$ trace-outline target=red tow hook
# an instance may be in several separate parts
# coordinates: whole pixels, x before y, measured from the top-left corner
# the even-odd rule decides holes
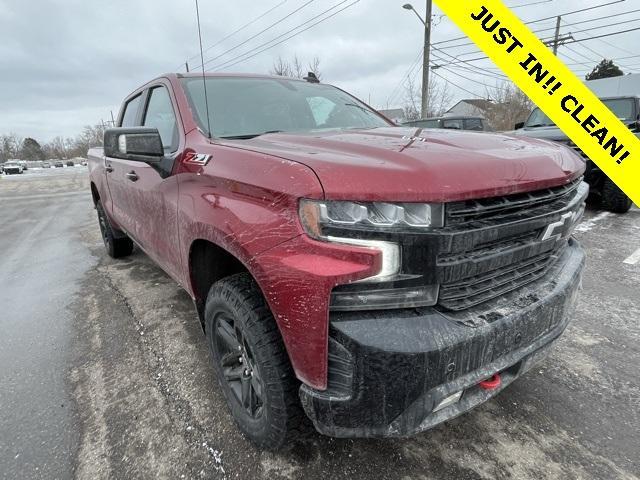
[[[494,374],[493,376],[488,379],[482,381],[478,384],[482,389],[487,390],[494,390],[500,387],[501,383],[501,379],[500,374]]]

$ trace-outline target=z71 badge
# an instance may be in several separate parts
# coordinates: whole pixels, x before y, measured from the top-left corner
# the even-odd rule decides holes
[[[193,164],[202,165],[202,166],[207,165],[212,156],[208,154],[200,154],[193,152],[195,153],[191,153],[187,154],[187,158],[185,159],[185,163]]]

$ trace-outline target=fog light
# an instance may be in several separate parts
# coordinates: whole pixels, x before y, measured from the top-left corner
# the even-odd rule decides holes
[[[429,285],[425,286],[415,286],[399,288],[373,289],[369,289],[353,291],[349,290],[344,291],[336,290],[332,291],[330,307],[331,311],[352,311],[390,309],[413,308],[424,306],[431,306],[437,304],[438,289],[438,285]]]
[[[453,404],[457,403],[460,399],[462,395],[463,391],[459,391],[447,397],[446,397],[441,401],[440,401],[434,409],[433,412],[436,412]]]

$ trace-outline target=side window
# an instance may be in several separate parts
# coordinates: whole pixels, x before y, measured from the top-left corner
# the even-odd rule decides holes
[[[465,129],[467,130],[482,131],[483,129],[483,124],[481,119],[477,118],[473,118],[471,119],[465,119],[464,124],[465,122]]]
[[[122,119],[121,126],[124,127],[132,127],[136,126],[135,124],[139,107],[141,101],[142,95],[140,94],[135,97],[127,102]]]
[[[165,151],[170,152],[175,151],[178,145],[178,132],[176,118],[168,92],[165,87],[157,87],[152,89],[143,121],[143,126],[157,128],[159,132]]]
[[[420,121],[415,123],[416,126],[424,128],[439,128],[439,121],[437,120],[426,120],[424,121]]]
[[[463,123],[461,119],[455,119],[453,120],[443,120],[443,128],[448,129],[463,129]]]

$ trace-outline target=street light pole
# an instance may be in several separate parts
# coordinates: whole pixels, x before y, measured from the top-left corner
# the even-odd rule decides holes
[[[403,5],[403,9],[412,10],[424,25],[424,40],[423,63],[421,111],[421,118],[427,118],[428,114],[429,100],[428,96],[429,88],[429,76],[430,54],[430,48],[431,44],[430,39],[431,34],[432,12],[432,0],[426,0],[426,16],[424,20],[411,4],[407,4]]]
[[[427,118],[428,115],[429,99],[428,89],[429,85],[430,46],[431,27],[432,19],[432,0],[426,0],[426,19],[425,23],[423,65],[422,95],[421,114],[421,118]]]

